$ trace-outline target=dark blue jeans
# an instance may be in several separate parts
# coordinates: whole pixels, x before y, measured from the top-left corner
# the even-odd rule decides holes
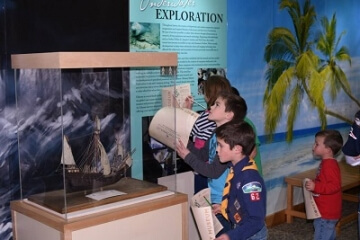
[[[264,227],[258,232],[246,240],[266,240],[268,236],[268,231],[266,225],[264,225]]]
[[[335,240],[336,236],[335,226],[338,221],[337,219],[333,220],[331,220],[320,218],[316,218],[313,223],[315,228],[314,239],[317,240]]]

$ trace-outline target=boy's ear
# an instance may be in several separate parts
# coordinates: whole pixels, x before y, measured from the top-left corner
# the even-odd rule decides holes
[[[234,114],[231,110],[230,112],[225,112],[225,116],[227,120],[228,119],[230,122],[233,118]]]
[[[240,145],[235,145],[234,147],[234,151],[236,151],[236,152],[241,154],[243,150],[242,146]]]

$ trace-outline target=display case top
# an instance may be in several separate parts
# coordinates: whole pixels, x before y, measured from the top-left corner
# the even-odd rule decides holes
[[[178,60],[177,53],[171,52],[48,52],[46,53],[19,54],[11,55],[11,63],[13,69],[63,69],[96,68],[109,68],[144,67],[157,67],[178,66]]]

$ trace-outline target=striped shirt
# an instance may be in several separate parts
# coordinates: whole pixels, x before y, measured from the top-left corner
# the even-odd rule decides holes
[[[193,142],[197,138],[205,141],[210,138],[214,131],[216,127],[216,123],[215,122],[208,119],[209,111],[207,110],[201,113],[201,114],[194,124],[193,128],[192,129],[191,135],[193,138]]]

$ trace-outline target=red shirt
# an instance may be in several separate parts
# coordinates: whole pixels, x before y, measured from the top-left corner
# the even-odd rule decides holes
[[[342,202],[341,179],[341,174],[340,169],[338,163],[335,159],[323,159],[320,164],[315,181],[315,187],[313,192],[315,201],[320,212],[322,218],[327,219],[340,219],[341,215],[342,207]]]

